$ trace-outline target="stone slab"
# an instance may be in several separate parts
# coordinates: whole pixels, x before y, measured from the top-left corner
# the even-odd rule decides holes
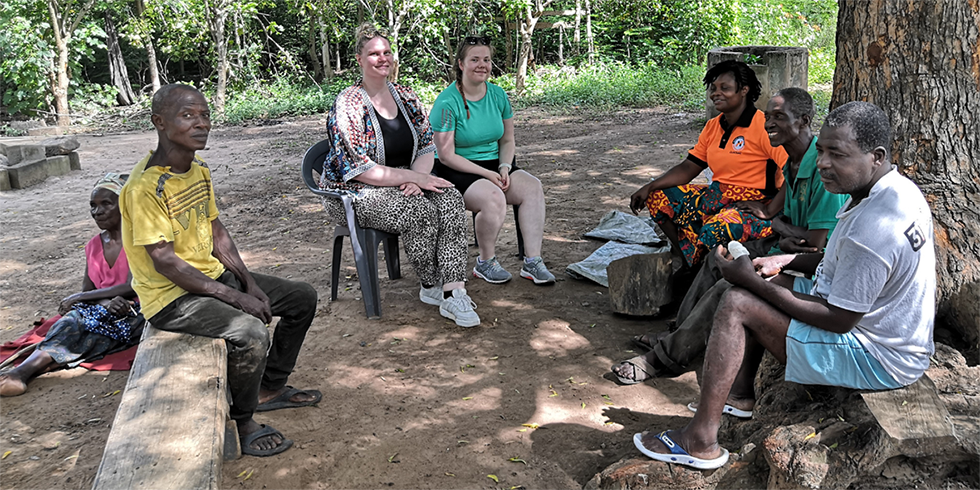
[[[8,165],[14,166],[24,162],[30,162],[41,161],[45,159],[45,147],[40,145],[16,145],[14,146],[8,146],[7,149]]]
[[[8,170],[5,168],[0,170],[0,191],[7,191],[12,189],[10,183]]]
[[[45,147],[46,152],[46,156],[66,155],[78,149],[80,145],[77,138],[73,136],[57,136],[43,140],[38,144]]]
[[[49,176],[46,169],[47,161],[42,159],[38,161],[20,163],[9,167],[8,168],[9,177],[11,188],[16,189],[23,189],[42,182]]]
[[[67,155],[69,159],[70,165],[71,170],[81,170],[80,160],[79,155],[76,151],[73,151]]]
[[[72,170],[69,155],[58,155],[46,158],[46,170],[48,176],[58,176],[67,174]]]

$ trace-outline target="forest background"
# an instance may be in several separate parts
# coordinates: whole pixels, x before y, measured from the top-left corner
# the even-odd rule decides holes
[[[703,108],[704,92],[701,84],[707,52],[714,47],[734,45],[804,46],[810,53],[809,84],[821,111],[825,111],[830,100],[836,50],[837,0],[124,0],[6,0],[0,7],[0,135],[19,135],[9,121],[41,117],[52,123],[148,127],[149,97],[160,84],[185,81],[200,87],[212,101],[217,123],[231,123],[327,112],[337,92],[359,77],[353,54],[353,31],[362,21],[370,21],[388,32],[398,59],[397,82],[412,86],[427,104],[453,79],[452,61],[456,45],[467,34],[491,35],[495,51],[494,82],[510,92],[516,106],[541,105],[560,109],[671,106],[694,111]]]

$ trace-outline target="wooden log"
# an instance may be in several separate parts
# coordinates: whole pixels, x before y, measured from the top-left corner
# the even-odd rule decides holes
[[[668,304],[672,298],[672,257],[670,251],[662,253],[634,255],[611,262],[607,267],[610,303],[613,311],[619,313],[640,316],[658,315],[661,306]]]
[[[152,489],[218,489],[226,438],[238,448],[235,423],[228,424],[229,400],[227,385],[227,349],[223,340],[157,330],[148,324],[146,328],[109,436],[101,463],[92,490],[141,488]]]
[[[906,387],[895,390],[861,393],[862,397],[894,449],[903,455],[910,457],[922,457],[947,453],[950,448],[959,446],[954,433],[950,415],[938,395],[935,385],[927,375],[923,375],[918,381]]]

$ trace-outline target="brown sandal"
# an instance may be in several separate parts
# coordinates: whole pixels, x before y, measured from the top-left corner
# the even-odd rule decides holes
[[[611,368],[613,374],[619,382],[625,385],[630,385],[637,384],[652,378],[656,377],[656,368],[645,359],[644,355],[634,357]],[[617,373],[615,368],[627,364],[631,365],[633,369],[633,374],[631,378],[623,376]]]

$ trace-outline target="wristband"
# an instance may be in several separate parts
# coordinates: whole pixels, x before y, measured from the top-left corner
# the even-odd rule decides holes
[[[513,167],[512,166],[511,164],[505,164],[507,163],[498,165],[498,173],[501,169],[506,168],[509,170]]]

